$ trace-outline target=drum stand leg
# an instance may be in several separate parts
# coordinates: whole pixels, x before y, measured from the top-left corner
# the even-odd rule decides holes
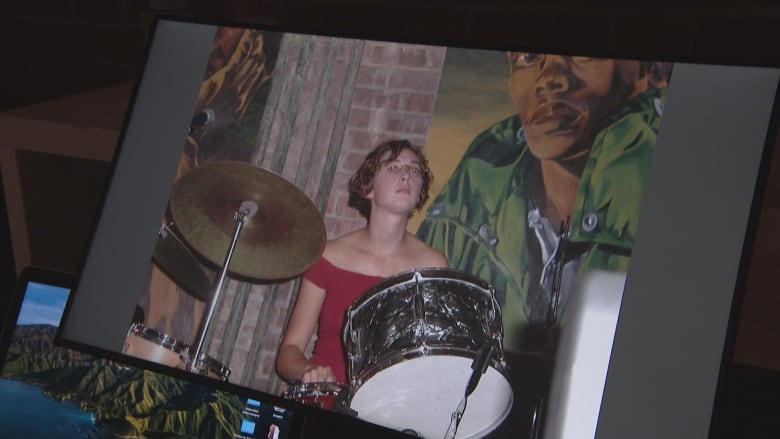
[[[205,340],[213,318],[216,306],[221,296],[229,265],[233,255],[240,234],[246,219],[250,218],[256,213],[258,208],[257,204],[251,201],[244,201],[234,215],[235,226],[231,242],[215,285],[206,315],[201,324],[199,329],[197,341],[194,347],[194,354],[189,358],[190,366],[190,371],[194,373],[199,373],[198,366],[203,356],[205,361],[206,355],[202,351]],[[203,361],[205,365],[208,362]]]

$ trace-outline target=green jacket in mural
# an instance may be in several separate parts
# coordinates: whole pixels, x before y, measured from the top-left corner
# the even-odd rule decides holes
[[[529,325],[544,324],[549,315],[551,292],[541,284],[544,265],[540,240],[536,238],[541,218],[531,199],[532,188],[541,186],[539,162],[529,151],[519,119],[513,116],[498,123],[478,136],[469,147],[450,179],[428,209],[417,235],[447,255],[452,268],[475,274],[491,284],[502,307],[505,349],[525,349],[523,335]],[[597,134],[582,175],[568,238],[567,254],[576,255],[569,266],[577,273],[594,269],[626,272],[637,230],[644,186],[646,181],[660,123],[664,90],[651,90],[633,99],[611,117],[603,130]],[[564,282],[562,290],[572,283]]]

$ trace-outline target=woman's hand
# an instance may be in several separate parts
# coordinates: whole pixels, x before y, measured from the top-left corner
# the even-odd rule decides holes
[[[305,368],[301,377],[301,381],[305,383],[318,382],[337,382],[335,375],[329,366],[323,366],[315,364],[311,364]]]
[[[308,280],[303,278],[297,300],[291,316],[290,321],[277,356],[276,365],[278,374],[289,382],[301,380],[305,382],[322,381],[329,377],[335,378],[332,370],[312,363],[305,357],[304,353],[315,331],[323,301],[325,297],[325,291]]]

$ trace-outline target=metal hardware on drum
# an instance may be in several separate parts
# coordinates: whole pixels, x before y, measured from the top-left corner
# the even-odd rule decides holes
[[[308,383],[298,382],[287,388],[283,393],[283,397],[294,400],[298,402],[316,407],[333,411],[352,416],[357,415],[346,404],[348,389],[344,385],[332,382],[314,382]]]
[[[224,382],[228,381],[231,372],[229,368],[204,353],[201,353],[191,370],[200,374],[218,378]]]
[[[359,418],[395,429],[414,431],[424,437],[444,437],[451,422],[457,423],[459,438],[484,436],[497,428],[507,416],[512,407],[513,395],[502,345],[503,331],[500,309],[493,288],[480,279],[469,274],[447,269],[421,269],[399,274],[386,280],[369,290],[348,308],[343,338],[346,353],[350,395],[349,406],[358,413]],[[460,405],[455,422],[451,416],[453,407],[461,399]],[[467,412],[464,394],[472,400]]]

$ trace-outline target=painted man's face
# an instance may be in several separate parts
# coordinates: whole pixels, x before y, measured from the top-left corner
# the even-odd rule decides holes
[[[593,139],[601,127],[605,118],[623,105],[626,101],[647,89],[646,80],[639,61],[539,54],[519,52],[509,52],[510,70],[509,91],[523,125],[530,150],[537,158],[557,160],[576,157],[589,151]]]

